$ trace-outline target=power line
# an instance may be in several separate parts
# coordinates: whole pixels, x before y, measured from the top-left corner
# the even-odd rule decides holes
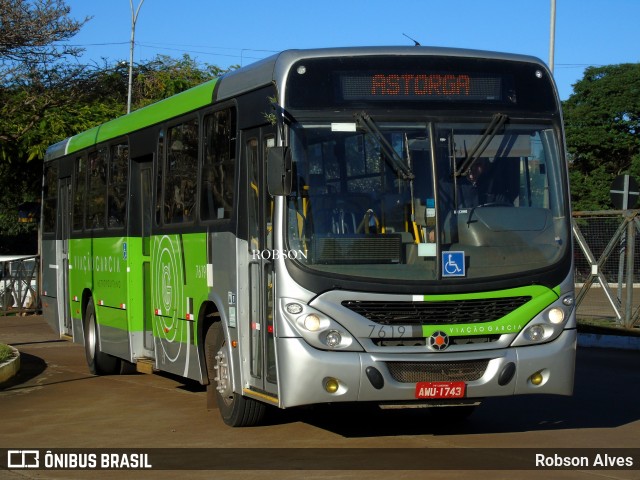
[[[168,47],[182,47],[195,48],[214,49],[257,52],[274,53],[280,52],[277,50],[259,49],[235,47],[228,47],[204,45],[179,44],[147,42],[135,42],[136,45],[165,49],[171,49]],[[120,42],[112,42],[90,43],[57,43],[58,46],[73,47],[106,46],[129,44],[131,42],[125,41]]]
[[[193,50],[189,49],[189,50],[175,48],[165,47],[160,48],[156,47],[152,44],[140,43],[135,44],[147,48],[153,48],[157,50],[176,51],[186,53],[200,54],[204,55],[217,56],[237,58],[261,59],[265,57],[259,57],[243,56],[242,51],[238,54],[229,54],[214,52],[209,52]],[[266,52],[277,53],[275,51],[257,50],[248,49],[250,51],[262,51]],[[247,49],[243,49],[246,51]]]
[[[556,63],[555,65],[556,67],[571,68],[577,68],[596,67],[601,67],[606,65],[600,64],[560,64]]]
[[[242,61],[244,59],[259,60],[265,57],[249,56],[243,53],[248,52],[278,53],[274,50],[247,48],[201,45],[179,44],[147,42],[134,42],[134,46],[153,49],[160,51],[168,51],[221,57],[238,58]],[[60,46],[81,48],[99,46],[109,46],[129,44],[131,42],[101,42],[99,43],[78,43],[74,44],[68,43],[59,43]],[[215,49],[230,51],[238,51],[236,54],[216,52]],[[194,50],[194,48],[211,50],[212,51]],[[183,47],[181,48],[172,48],[174,47]]]

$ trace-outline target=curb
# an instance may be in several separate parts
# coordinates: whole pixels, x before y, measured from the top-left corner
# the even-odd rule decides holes
[[[640,351],[640,337],[636,336],[624,336],[603,334],[585,333],[578,333],[578,346],[581,347],[604,348],[630,350]]]
[[[18,350],[13,347],[9,345],[15,354],[15,356],[0,365],[0,385],[15,376],[19,372],[21,363],[20,354]]]

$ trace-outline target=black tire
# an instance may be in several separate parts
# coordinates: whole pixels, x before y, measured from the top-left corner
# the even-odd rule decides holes
[[[208,377],[207,394],[209,398],[215,398],[216,405],[225,424],[234,427],[254,426],[262,421],[267,405],[237,393],[233,392],[232,380],[233,374],[231,365],[228,359],[230,355],[228,344],[224,336],[222,325],[219,321],[211,325],[205,335],[205,357]]]
[[[92,298],[90,299],[85,312],[84,327],[85,353],[88,366],[91,373],[95,375],[111,375],[120,373],[120,359],[102,352],[100,345],[100,340],[98,332],[94,306]]]

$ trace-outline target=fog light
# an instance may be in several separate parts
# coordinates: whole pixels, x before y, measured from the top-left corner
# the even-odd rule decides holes
[[[288,313],[293,314],[298,314],[302,312],[303,308],[299,303],[290,303],[285,306],[285,307]]]
[[[339,387],[339,383],[337,379],[333,378],[327,378],[324,382],[324,388],[327,392],[332,394],[338,391]]]
[[[539,325],[534,325],[530,327],[525,331],[525,337],[530,341],[536,342],[542,340],[544,336],[545,331],[543,326]]]
[[[532,374],[529,379],[532,384],[537,386],[543,383],[543,375],[539,372],[535,372],[537,373]]]
[[[318,331],[320,328],[320,319],[317,315],[313,314],[308,314],[304,320],[304,327],[308,330],[312,332]]]
[[[327,334],[326,339],[326,343],[329,347],[333,347],[332,348],[337,346],[341,343],[342,339],[341,335],[338,331],[334,330],[332,330]]]
[[[547,313],[549,321],[553,324],[559,324],[563,322],[564,318],[564,311],[558,308],[553,308]]]

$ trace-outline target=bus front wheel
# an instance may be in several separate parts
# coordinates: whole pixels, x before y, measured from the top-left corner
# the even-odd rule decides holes
[[[120,363],[119,359],[105,353],[101,350],[99,333],[97,328],[97,324],[94,304],[92,299],[90,299],[86,309],[84,326],[85,353],[88,366],[91,373],[95,375],[108,375],[120,373]]]
[[[259,402],[234,392],[232,382],[233,374],[229,346],[224,336],[221,322],[217,321],[210,326],[205,335],[205,354],[208,378],[207,393],[209,397],[214,397],[221,416],[226,425],[237,427],[252,426],[259,423],[263,418],[266,406]]]

